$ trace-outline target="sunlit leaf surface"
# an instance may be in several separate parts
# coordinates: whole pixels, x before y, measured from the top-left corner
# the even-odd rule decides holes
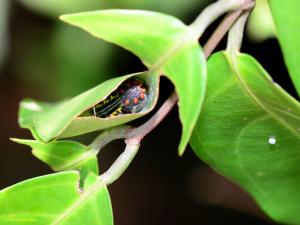
[[[22,182],[0,191],[0,224],[7,225],[22,223],[36,225],[46,224],[52,225],[56,224],[73,225],[91,224],[106,225],[113,225],[112,211],[109,194],[105,185],[91,173],[87,178],[83,190],[79,189],[79,174],[76,172],[64,172],[35,178]]]
[[[183,127],[182,137],[179,147],[179,153],[182,154],[189,140],[192,131],[200,112],[201,106],[204,98],[206,83],[206,68],[204,56],[201,49],[196,40],[186,38],[191,30],[179,20],[173,17],[159,13],[137,10],[104,10],[92,12],[65,15],[60,18],[71,24],[82,28],[97,37],[121,46],[139,56],[144,64],[161,75],[165,75],[174,83],[179,99],[179,111],[180,117]]]
[[[151,111],[155,104],[157,99],[158,85],[158,77],[154,75],[150,77],[147,73],[139,73],[120,77],[109,80],[69,100],[54,104],[46,104],[31,100],[25,100],[20,104],[19,119],[19,123],[21,127],[30,129],[36,139],[44,141],[49,141],[55,138],[63,138],[82,134],[111,127],[128,122],[142,116]],[[148,102],[145,108],[141,112],[106,118],[101,118],[93,116],[80,116],[84,111],[90,108],[104,99],[124,81],[133,76],[138,76],[144,79],[149,86],[148,95]]]
[[[93,149],[90,147],[74,141],[55,141],[48,143],[43,142],[35,140],[13,139],[12,140],[18,143],[26,145],[32,148],[32,154],[42,161],[48,165],[55,171],[74,170],[76,169],[80,171],[81,180],[84,180],[88,173],[91,171],[98,176],[98,162],[97,157],[98,149]]]
[[[208,84],[207,95],[202,112],[191,139],[192,148],[198,156],[214,168],[240,185],[252,195],[267,214],[279,222],[290,224],[300,224],[300,219],[300,191],[300,108],[300,104],[276,84],[272,80],[263,68],[250,56],[243,54],[237,56],[237,68],[224,51],[210,57],[208,64]]]
[[[276,29],[278,34],[278,39],[280,43],[284,57],[286,65],[287,65],[290,76],[292,79],[299,96],[300,96],[300,66],[299,62],[300,42],[300,30],[299,32],[300,22],[299,12],[300,6],[300,1],[290,0],[278,1],[274,0],[270,0],[269,2],[274,20]]]

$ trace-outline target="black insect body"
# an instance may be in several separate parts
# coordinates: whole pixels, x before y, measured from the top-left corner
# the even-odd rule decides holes
[[[143,80],[135,78],[130,78],[123,83],[119,88],[107,97],[107,98],[96,105],[91,109],[90,114],[94,115],[98,117],[105,118],[119,115],[124,114],[136,113],[141,111],[145,107],[147,100],[147,88]]]

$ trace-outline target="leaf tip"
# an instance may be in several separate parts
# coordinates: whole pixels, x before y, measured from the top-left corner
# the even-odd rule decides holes
[[[65,15],[61,15],[57,18],[60,18],[58,19],[64,22],[68,22],[67,17],[68,19],[68,14],[63,14]]]
[[[15,138],[9,138],[9,140],[13,142],[20,143],[21,141],[21,139]]]
[[[57,18],[60,18],[58,19],[66,23],[71,23],[72,17],[73,19],[74,14],[77,14],[75,13],[73,14],[65,14],[61,15]]]
[[[34,140],[21,139],[17,138],[9,138],[9,140],[19,144],[28,145],[30,146],[30,143],[34,142]]]
[[[178,148],[178,153],[179,157],[182,157],[185,151],[186,146],[180,145]]]

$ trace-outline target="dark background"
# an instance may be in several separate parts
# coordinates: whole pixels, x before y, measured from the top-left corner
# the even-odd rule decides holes
[[[122,49],[97,40],[80,30],[64,24],[56,18],[62,12],[72,12],[65,8],[56,11],[36,9],[33,1],[10,1],[5,32],[6,39],[0,40],[0,44],[6,48],[6,55],[0,66],[0,98],[2,105],[0,112],[1,133],[0,138],[1,149],[0,168],[0,185],[1,189],[27,179],[47,174],[52,173],[48,166],[32,156],[29,148],[9,141],[9,137],[32,138],[28,131],[19,128],[17,118],[19,102],[24,98],[28,97],[39,100],[52,102],[71,97],[111,77],[139,71],[145,69],[137,57]],[[189,147],[183,157],[177,157],[177,147],[180,137],[181,127],[176,108],[154,131],[143,140],[139,153],[123,176],[109,187],[114,213],[115,225],[186,224],[244,224],[274,224],[259,209],[252,199],[234,184],[218,175],[197,158]],[[266,69],[272,76],[274,80],[295,97],[295,92],[288,77],[277,40],[273,39],[267,39],[259,43],[250,41],[246,36],[242,50],[254,56]],[[186,23],[190,23],[209,1],[197,2],[191,0],[183,10],[181,6],[161,4],[140,3],[136,5],[131,1],[119,3],[90,6],[90,9],[112,8],[140,8],[159,11],[171,14],[178,17]],[[121,152],[124,146],[122,142],[113,142],[101,152],[100,159],[101,171],[105,170]],[[161,86],[161,94],[159,104],[171,93],[173,86],[167,79],[162,79]],[[201,39],[202,45],[215,27],[216,22]],[[218,46],[219,50],[225,48],[225,40]],[[72,11],[81,11],[79,7]]]

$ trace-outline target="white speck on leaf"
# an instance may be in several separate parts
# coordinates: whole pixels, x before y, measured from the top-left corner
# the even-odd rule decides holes
[[[277,141],[275,137],[276,136],[270,136],[268,140],[268,143],[272,145],[276,144],[276,140]]]

